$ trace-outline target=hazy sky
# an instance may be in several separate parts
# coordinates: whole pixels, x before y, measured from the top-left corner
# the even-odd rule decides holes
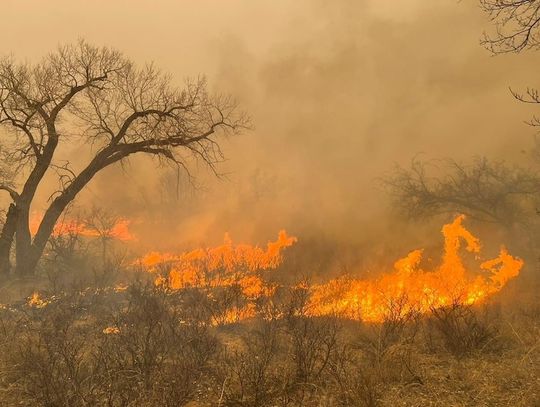
[[[475,1],[365,0],[322,1],[284,0],[121,1],[117,0],[3,0],[0,28],[0,53],[34,60],[63,43],[83,38],[94,44],[116,47],[137,62],[153,61],[178,79],[205,73],[213,89],[234,94],[253,120],[254,130],[223,144],[228,161],[220,168],[229,175],[225,181],[214,180],[201,168],[200,191],[182,190],[174,211],[167,207],[170,225],[179,235],[200,239],[228,230],[241,236],[264,235],[284,227],[301,232],[309,227],[338,234],[345,230],[359,230],[387,204],[375,181],[396,163],[406,164],[418,153],[428,158],[453,157],[465,160],[477,154],[523,161],[525,150],[531,147],[534,131],[523,124],[533,110],[512,100],[507,87],[536,86],[538,58],[534,53],[493,57],[478,44],[483,31],[492,28]],[[158,212],[173,194],[154,193],[156,186],[172,183],[147,163],[136,164],[127,174],[116,171],[95,180],[83,199],[113,205],[128,213]]]

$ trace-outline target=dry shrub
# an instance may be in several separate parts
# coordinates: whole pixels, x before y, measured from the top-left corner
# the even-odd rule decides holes
[[[187,402],[193,394],[197,382],[217,347],[217,343],[204,324],[190,323],[181,296],[172,295],[154,286],[135,287],[130,289],[127,307],[116,315],[113,327],[117,329],[116,333],[104,335],[99,348],[100,352],[98,356],[110,383],[109,402],[113,405],[152,405],[177,406]]]
[[[242,292],[242,288],[237,284],[232,284],[228,286],[216,287],[209,290],[208,301],[205,302],[207,309],[212,321],[213,321],[219,325],[223,325],[227,323],[229,317],[234,310],[240,310],[248,303]]]
[[[505,339],[513,336],[515,344],[508,352],[498,355],[481,352],[499,345],[501,336],[495,323],[503,318],[491,308],[455,306],[433,310],[430,316],[420,317],[404,298],[389,303],[385,320],[377,325],[331,317],[310,317],[307,284],[276,290],[273,296],[247,300],[240,296],[237,286],[190,288],[175,291],[142,282],[134,282],[125,293],[101,288],[61,295],[43,308],[32,308],[22,304],[0,310],[0,405],[70,406],[172,406],[187,405],[250,406],[343,406],[416,405],[439,399],[443,405],[466,404],[463,394],[480,386],[487,401],[519,399],[532,405],[537,377],[539,313],[537,305],[515,312],[503,320]],[[241,306],[251,300],[263,314],[237,323],[213,326],[232,308]],[[487,379],[486,372],[499,377],[496,382]],[[516,368],[512,375],[502,371]],[[433,353],[425,353],[425,343]]]
[[[84,307],[71,297],[62,301],[39,310],[31,310],[27,313],[19,313],[10,316],[9,324],[16,334],[3,336],[9,350],[4,359],[7,379],[10,384],[6,389],[10,399],[42,406],[80,406],[98,404],[99,398],[100,374],[100,366],[93,363],[88,344],[94,343],[95,333],[85,319]]]
[[[291,316],[286,319],[285,327],[290,341],[290,352],[295,370],[295,382],[298,384],[319,383],[336,351],[338,347],[338,335],[341,327],[337,318],[331,317],[327,317],[315,318],[303,316]]]
[[[398,344],[410,344],[414,342],[419,329],[420,314],[410,303],[405,295],[393,300],[389,300],[386,306],[386,311],[382,322],[368,325],[369,329],[367,334],[362,335],[361,340],[364,349],[368,351],[375,359],[381,358],[391,346]]]
[[[11,399],[38,406],[92,406],[97,405],[120,406],[179,406],[193,398],[196,385],[216,349],[217,343],[205,325],[186,323],[185,314],[181,299],[152,286],[133,286],[122,301],[116,297],[114,303],[107,304],[108,299],[97,296],[71,296],[49,304],[40,309],[32,309],[27,313],[20,312],[9,316],[9,325],[16,330],[16,335],[3,334],[3,339],[9,352],[2,360],[6,374],[3,383],[5,392]]]
[[[481,309],[455,302],[451,305],[446,307],[432,308],[431,313],[427,320],[427,329],[426,335],[428,347],[432,350],[436,350],[438,343],[442,343],[443,348],[456,357],[464,357],[472,353],[487,350],[494,349],[497,345],[496,341],[499,329],[496,325],[492,310],[488,306]]]
[[[330,364],[329,368],[331,381],[334,386],[333,392],[335,393],[336,404],[346,406],[371,407],[376,407],[380,405],[379,401],[381,390],[377,375],[373,372],[362,358],[360,353],[353,347],[345,345],[340,347]]]
[[[226,405],[251,406],[255,407],[267,405],[279,397],[286,386],[286,370],[283,369],[280,349],[279,328],[276,322],[267,322],[261,321],[257,327],[246,332],[240,336],[240,341],[222,355],[220,362],[221,367],[218,371],[218,380],[223,383],[220,398]]]

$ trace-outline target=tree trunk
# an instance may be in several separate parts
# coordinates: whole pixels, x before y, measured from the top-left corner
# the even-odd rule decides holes
[[[51,163],[55,151],[58,144],[58,138],[53,121],[47,124],[48,140],[43,150],[42,154],[38,159],[23,187],[22,191],[17,202],[18,215],[16,220],[15,241],[15,256],[16,260],[15,271],[18,276],[28,275],[34,273],[38,262],[42,252],[35,250],[32,243],[32,238],[29,227],[29,216],[30,206],[34,198],[36,191],[48,169]]]
[[[17,246],[17,271],[24,274],[29,273],[34,273],[40,258],[59,218],[65,209],[81,190],[90,180],[95,173],[88,174],[84,173],[76,178],[64,192],[53,201],[47,210],[31,243],[27,248],[25,245],[19,257],[19,249]],[[21,262],[21,266],[19,268],[19,262]]]
[[[15,236],[15,249],[16,264],[15,271],[17,275],[21,276],[34,273],[35,269],[31,235],[29,228],[29,204],[23,203],[18,203],[18,212]]]
[[[15,273],[19,276],[26,276],[34,274],[41,254],[38,254],[33,246],[26,246],[22,248],[16,246],[16,262]]]
[[[10,274],[11,268],[10,256],[17,223],[17,206],[13,203],[10,205],[6,215],[6,220],[1,232],[0,237],[0,275],[6,276]]]
[[[71,200],[65,201],[67,200],[56,198],[45,213],[38,230],[30,247],[29,256],[26,266],[30,268],[32,273],[34,272],[43,253],[46,245],[60,216]]]
[[[29,205],[23,206],[24,210],[20,209],[17,221],[16,240],[16,272],[20,275],[30,274],[34,273],[48,241],[59,218],[67,206],[74,200],[77,195],[91,180],[95,176],[97,172],[136,151],[127,150],[121,154],[117,154],[113,159],[107,159],[110,151],[102,150],[80,174],[76,176],[65,190],[60,195],[55,198],[46,211],[33,240],[30,234],[29,227]]]

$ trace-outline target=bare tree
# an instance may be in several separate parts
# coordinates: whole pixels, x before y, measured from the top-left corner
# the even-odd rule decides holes
[[[490,36],[485,33],[482,44],[495,54],[513,52],[519,52],[525,49],[538,49],[540,46],[540,0],[480,0],[480,4],[483,10],[487,12],[490,16],[495,25],[495,34]]]
[[[75,44],[60,47],[37,64],[18,63],[11,58],[0,59],[0,123],[7,131],[2,144],[9,149],[18,173],[23,175],[17,188],[7,185],[0,186],[11,195],[12,200],[0,238],[0,264],[4,273],[9,270],[9,253],[15,241],[15,272],[19,274],[33,273],[58,219],[67,206],[98,172],[137,153],[147,154],[185,168],[187,154],[197,157],[214,169],[222,157],[216,136],[236,133],[247,125],[247,118],[237,111],[236,103],[229,97],[209,94],[204,78],[186,82],[184,89],[174,88],[170,79],[151,64],[139,68],[114,49],[94,47],[82,40]],[[53,167],[59,174],[60,188],[53,196],[35,235],[31,236],[29,225],[29,209],[45,175]],[[68,164],[62,164],[55,160],[59,146],[76,140],[93,145],[93,156],[79,172],[75,173]]]
[[[534,214],[535,203],[540,191],[540,176],[533,171],[510,166],[501,161],[492,162],[484,158],[476,158],[469,166],[452,160],[445,160],[442,166],[430,165],[414,159],[409,170],[398,166],[392,174],[382,180],[383,184],[389,191],[398,207],[411,218],[436,215],[442,213],[464,213],[471,217],[481,221],[501,224],[506,227],[526,223],[530,213]],[[439,171],[439,175],[429,175],[427,169],[431,167],[432,172]]]

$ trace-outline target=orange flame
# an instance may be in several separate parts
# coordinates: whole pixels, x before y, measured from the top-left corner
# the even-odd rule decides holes
[[[469,305],[482,302],[500,290],[511,279],[518,276],[524,261],[511,255],[502,247],[497,257],[478,264],[476,272],[468,271],[460,254],[462,247],[475,255],[475,260],[479,259],[481,247],[479,240],[462,225],[466,216],[460,215],[451,223],[443,226],[444,250],[441,264],[433,270],[423,270],[421,266],[423,250],[413,250],[405,257],[395,262],[393,272],[382,274],[378,279],[362,280],[347,276],[309,287],[298,287],[307,290],[308,298],[305,314],[311,316],[337,315],[342,317],[370,322],[383,322],[391,313],[395,316],[404,316],[410,313],[426,313],[433,309],[456,304]],[[155,283],[171,289],[194,287],[210,288],[238,284],[247,302],[244,307],[233,306],[221,319],[226,322],[233,322],[255,316],[257,312],[253,299],[272,296],[277,287],[266,282],[259,271],[275,269],[282,261],[282,249],[290,246],[298,240],[281,230],[277,241],[268,243],[266,250],[244,244],[234,245],[227,234],[224,244],[215,248],[199,249],[178,255],[169,253],[150,253],[138,261],[149,271],[158,274]]]
[[[110,327],[107,327],[102,330],[103,334],[108,335],[113,335],[121,333],[118,327],[114,327],[108,326]]]
[[[497,258],[483,262],[478,266],[483,274],[472,274],[467,271],[459,254],[463,240],[468,251],[476,254],[480,253],[480,241],[461,225],[465,217],[461,214],[450,224],[445,225],[442,230],[445,241],[442,264],[433,271],[421,270],[422,250],[414,250],[394,264],[395,272],[383,275],[377,280],[360,280],[348,278],[340,278],[312,288],[307,314],[314,315],[335,314],[350,318],[372,322],[382,322],[390,311],[404,315],[410,312],[427,313],[430,309],[443,307],[456,303],[466,305],[481,302],[500,290],[511,279],[518,275],[523,265],[523,261],[510,255],[503,246]]]
[[[72,220],[58,221],[53,230],[52,237],[56,237],[64,235],[78,235],[86,237],[105,237],[123,241],[131,241],[136,239],[129,229],[131,222],[130,220],[121,218],[117,220],[111,228],[103,231],[99,231],[89,226],[84,222],[76,220]],[[34,215],[30,220],[30,230],[32,235],[36,234],[42,219],[42,215]]]
[[[43,308],[48,305],[51,301],[42,298],[38,292],[34,292],[28,299],[27,304],[28,306],[36,308]]]
[[[377,279],[366,280],[356,279],[349,276],[331,280],[325,283],[311,286],[304,284],[294,287],[306,291],[307,303],[302,312],[309,316],[332,315],[369,322],[383,322],[388,316],[399,317],[414,313],[428,313],[430,310],[455,304],[468,305],[480,303],[499,291],[512,279],[518,275],[524,264],[522,260],[511,255],[502,246],[498,257],[478,263],[476,272],[467,269],[460,254],[462,247],[475,255],[475,260],[479,259],[481,248],[480,241],[462,225],[465,218],[462,214],[451,223],[443,226],[444,250],[441,264],[432,271],[421,269],[423,250],[413,250],[405,257],[395,262],[393,272],[383,274]],[[281,231],[276,241],[268,243],[266,249],[245,244],[234,245],[229,236],[225,235],[224,244],[213,248],[202,248],[180,254],[151,252],[137,261],[145,270],[156,274],[155,284],[174,290],[190,287],[209,288],[237,286],[242,296],[241,301],[231,304],[219,314],[212,316],[212,324],[233,323],[260,315],[264,318],[264,312],[258,309],[257,299],[272,297],[279,286],[265,282],[263,271],[275,269],[281,264],[283,257],[282,251],[296,242],[298,238],[289,236],[286,231]],[[35,308],[43,308],[51,302],[35,292],[28,300],[28,305]],[[106,335],[119,333],[114,327],[106,327],[103,331]],[[126,291],[127,286],[120,284],[112,289],[116,292]],[[213,290],[208,290],[207,294],[211,299]]]
[[[280,231],[278,238],[275,242],[269,242],[265,251],[260,247],[243,244],[234,245],[228,234],[225,235],[224,244],[214,248],[198,249],[178,255],[167,253],[151,252],[138,261],[150,272],[159,272],[164,266],[169,265],[168,275],[159,275],[155,281],[157,285],[165,284],[168,288],[175,289],[198,286],[225,286],[237,283],[241,286],[246,297],[252,298],[271,291],[265,284],[261,278],[254,273],[261,270],[275,269],[281,263],[282,257],[281,250],[292,245],[298,240],[294,237],[289,237],[285,231]]]

